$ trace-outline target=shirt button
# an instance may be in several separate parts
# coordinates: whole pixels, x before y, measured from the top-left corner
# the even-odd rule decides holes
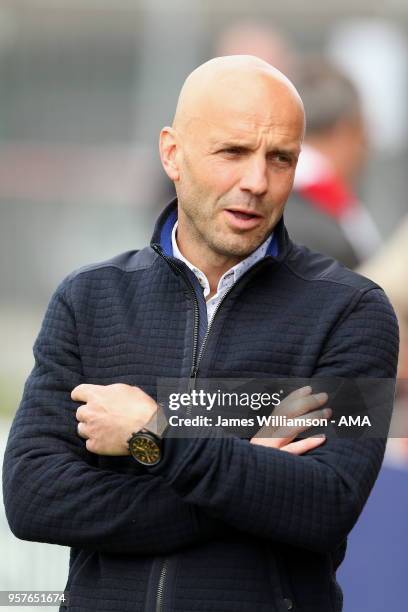
[[[293,604],[292,600],[288,598],[284,598],[284,600],[283,600],[287,610],[293,610],[294,607]]]

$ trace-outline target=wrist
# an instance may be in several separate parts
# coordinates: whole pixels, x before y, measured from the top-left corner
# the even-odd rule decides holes
[[[163,407],[159,404],[156,404],[154,409],[151,414],[149,418],[144,424],[139,431],[146,431],[151,433],[160,438],[163,437],[168,425],[167,419],[164,413]]]

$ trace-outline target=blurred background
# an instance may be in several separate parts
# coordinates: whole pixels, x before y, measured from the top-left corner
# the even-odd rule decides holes
[[[1,273],[0,329],[3,349],[0,353],[0,453],[4,448],[9,427],[32,363],[32,347],[51,293],[66,274],[85,264],[106,259],[119,252],[144,246],[149,241],[155,218],[174,193],[160,166],[157,145],[160,127],[171,122],[179,90],[186,75],[199,64],[216,55],[251,53],[270,61],[292,78],[303,96],[309,121],[305,148],[300,161],[293,195],[287,206],[287,225],[295,240],[339,258],[345,264],[363,271],[384,286],[398,313],[403,336],[408,319],[408,4],[400,0],[321,0],[311,3],[289,0],[281,4],[255,0],[216,0],[0,0],[0,251]],[[389,445],[386,464],[361,520],[351,535],[349,554],[338,575],[345,592],[345,612],[381,612],[400,607],[406,590],[403,572],[407,565],[405,516],[408,509],[408,447],[404,438],[394,438]],[[63,589],[67,575],[68,553],[64,548],[16,541],[9,531],[0,505],[0,589]],[[401,354],[399,406],[406,407],[403,378],[408,371]]]

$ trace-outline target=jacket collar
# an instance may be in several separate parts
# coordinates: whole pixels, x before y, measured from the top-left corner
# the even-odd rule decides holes
[[[170,202],[162,212],[157,220],[151,241],[151,246],[158,244],[165,255],[172,257],[173,255],[171,236],[172,230],[177,218],[177,197]],[[291,249],[292,244],[285,227],[283,217],[282,217],[274,229],[274,236],[265,255],[273,258],[278,261],[285,259]]]

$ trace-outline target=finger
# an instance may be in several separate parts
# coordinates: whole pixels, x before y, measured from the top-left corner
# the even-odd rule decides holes
[[[297,413],[302,414],[316,408],[328,401],[328,394],[323,392],[322,393],[312,394],[307,394],[294,398],[288,397],[283,400],[277,409],[277,411],[281,411],[287,414],[295,414]]]
[[[315,394],[311,394],[294,400],[288,401],[285,399],[277,410],[275,414],[283,414],[290,418],[303,415],[317,409],[328,401],[328,396],[326,392]]]
[[[79,421],[86,421],[87,419],[87,404],[83,404],[77,408],[76,413],[76,419]]]
[[[284,450],[293,454],[300,455],[321,445],[326,439],[325,435],[308,438],[287,444],[283,438],[254,438],[249,441],[253,444],[260,445],[265,447],[278,449],[279,450]]]
[[[89,437],[86,432],[86,424],[83,422],[79,422],[77,426],[77,432],[78,436],[84,439],[86,439]]]
[[[90,395],[99,385],[85,384],[80,384],[73,389],[71,393],[71,398],[75,401],[81,401],[85,402],[89,399]]]
[[[281,447],[281,450],[293,454],[297,455],[301,455],[307,452],[316,448],[321,445],[326,441],[326,437],[324,435],[317,437],[312,437],[304,439],[299,441],[293,442],[285,446]]]
[[[271,448],[275,448],[279,449],[287,443],[287,439],[283,438],[271,437],[258,437],[258,435],[250,439],[250,443],[257,445],[265,446]]]
[[[325,426],[325,420],[330,418],[332,415],[332,409],[327,407],[323,409],[314,411],[307,413],[307,418],[310,422],[310,425],[306,422],[303,424],[295,425],[291,426],[281,427],[276,430],[275,434],[287,440],[288,442],[292,440],[302,433],[313,427],[320,426]],[[307,419],[302,419],[305,421]]]
[[[293,391],[285,397],[283,401],[292,400],[294,400],[311,394],[312,392],[312,387],[309,385],[302,387]]]
[[[316,427],[316,419],[320,425],[323,426],[327,423],[324,421],[332,416],[332,409],[327,407],[323,409],[313,411],[307,414],[307,420],[313,420],[313,422],[296,425],[284,425],[276,427],[270,427],[264,426],[256,435],[256,437],[260,436],[264,438],[274,438],[280,440],[285,444],[287,444],[304,432],[313,427]]]

